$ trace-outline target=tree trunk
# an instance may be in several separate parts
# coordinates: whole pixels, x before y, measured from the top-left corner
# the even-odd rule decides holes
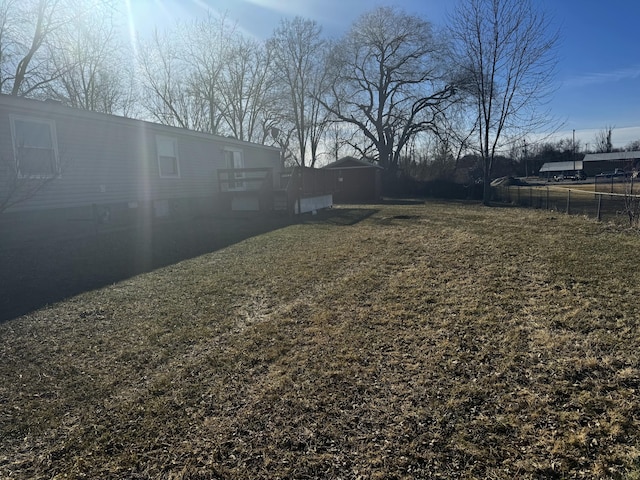
[[[491,167],[492,163],[491,158],[487,157],[483,159],[483,204],[489,207],[491,198]]]

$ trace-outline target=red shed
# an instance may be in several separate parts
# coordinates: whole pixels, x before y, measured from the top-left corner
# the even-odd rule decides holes
[[[366,160],[360,160],[353,157],[344,157],[322,168],[329,170],[335,171],[334,203],[366,203],[377,202],[381,197],[382,184],[381,177],[383,168],[373,163]]]

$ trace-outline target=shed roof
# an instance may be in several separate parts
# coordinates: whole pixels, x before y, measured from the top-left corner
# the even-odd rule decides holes
[[[373,168],[382,169],[382,167],[371,162],[363,159],[357,159],[351,156],[346,156],[321,168],[327,169],[331,169],[362,168]]]
[[[610,161],[631,160],[640,159],[640,151],[628,151],[626,152],[597,153],[593,154],[586,154],[584,158],[584,162],[597,161]]]
[[[551,162],[544,163],[540,169],[539,173],[554,172],[558,172],[579,170],[583,170],[583,163],[582,159],[577,161]]]

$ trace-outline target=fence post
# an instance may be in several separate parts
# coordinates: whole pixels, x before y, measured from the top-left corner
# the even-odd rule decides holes
[[[601,221],[601,211],[602,195],[598,195],[597,212],[597,220],[598,222]]]
[[[546,190],[546,210],[549,210],[549,188],[547,185]]]
[[[569,215],[570,213],[570,195],[571,191],[569,188],[567,191],[567,199],[566,214]]]

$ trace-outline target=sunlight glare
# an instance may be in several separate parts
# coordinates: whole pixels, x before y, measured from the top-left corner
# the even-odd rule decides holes
[[[129,38],[132,49],[134,56],[134,58],[138,58],[136,27],[132,8],[131,4],[131,0],[125,0],[127,26],[128,28]]]

